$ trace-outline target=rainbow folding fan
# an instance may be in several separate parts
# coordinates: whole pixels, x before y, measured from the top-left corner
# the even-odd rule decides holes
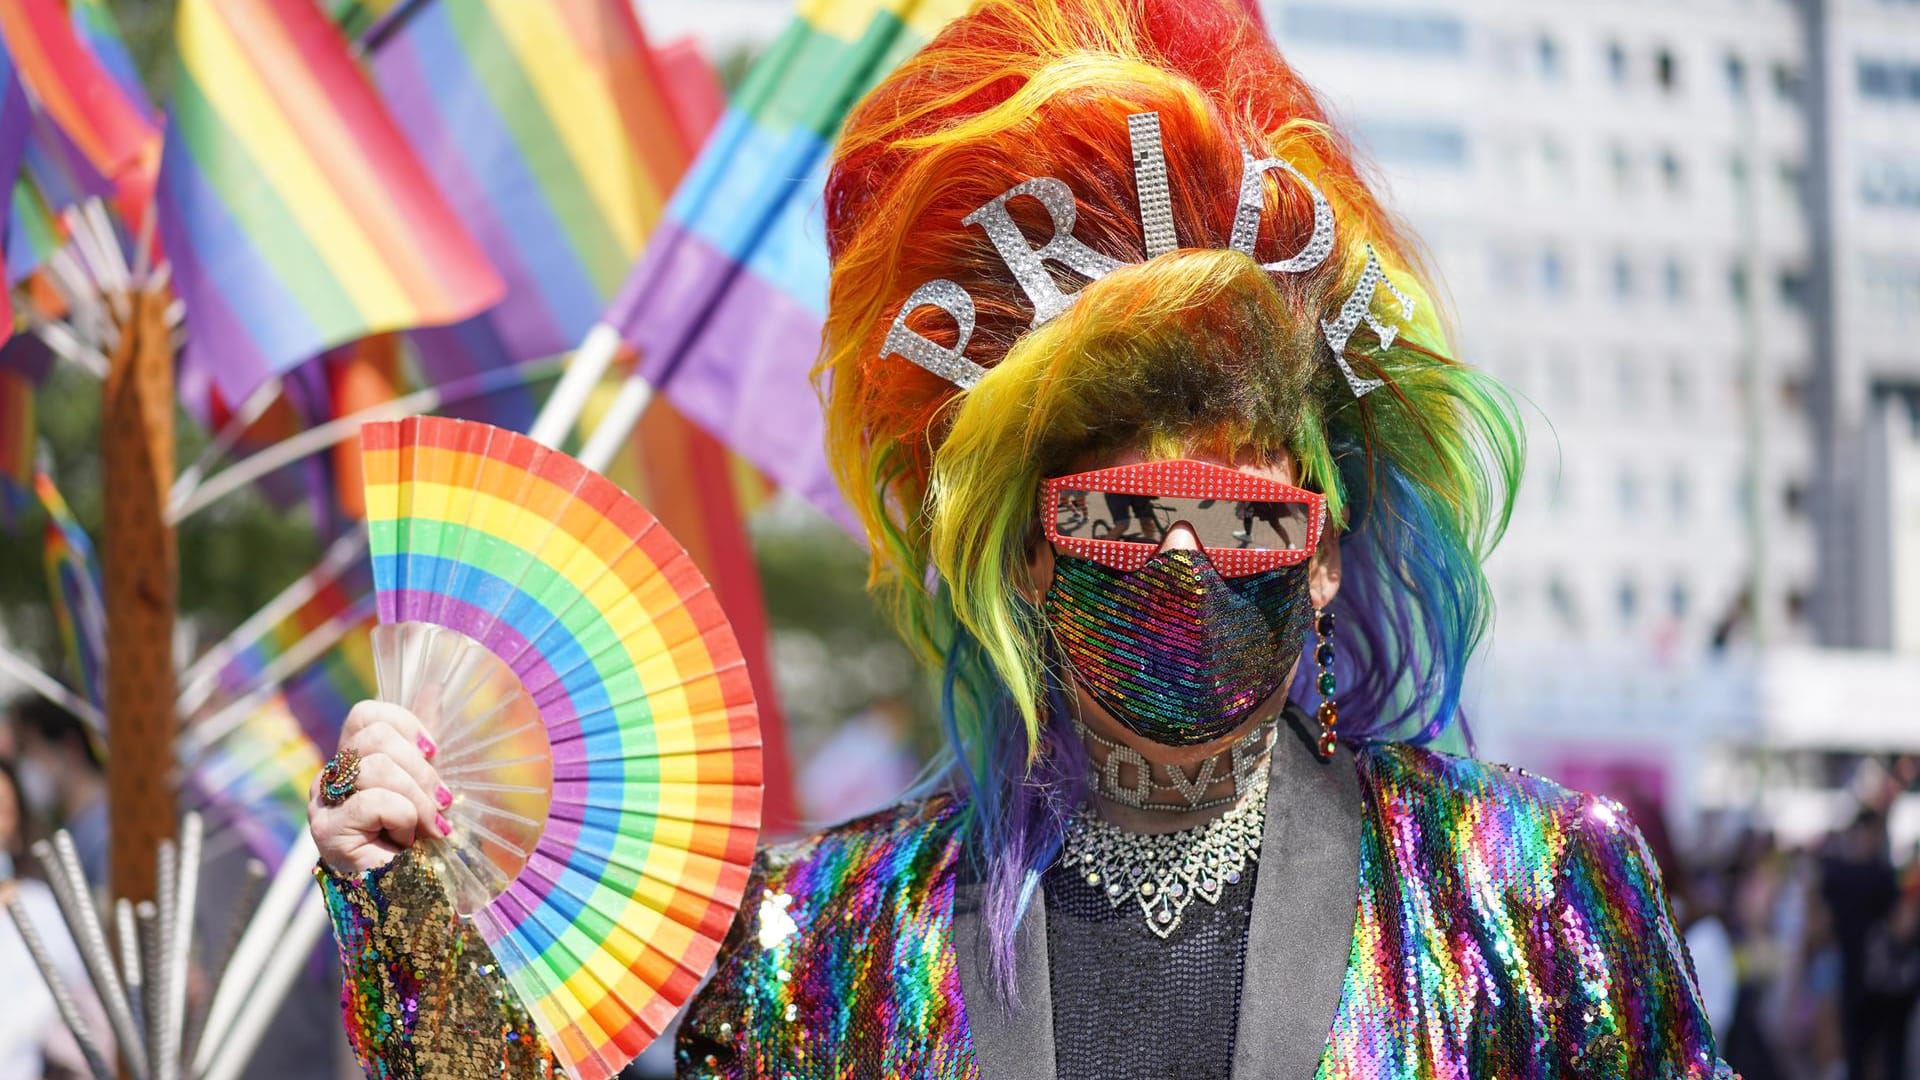
[[[708,970],[741,899],[761,817],[762,781],[758,715],[742,653],[710,587],[679,543],[640,505],[604,477],[520,434],[460,420],[412,418],[366,425],[362,433],[370,541],[380,624],[373,632],[379,695],[418,713],[439,747],[434,763],[454,795],[451,838],[426,841],[425,850],[458,910],[472,919],[559,1060],[579,1080],[611,1078],[660,1033]]]

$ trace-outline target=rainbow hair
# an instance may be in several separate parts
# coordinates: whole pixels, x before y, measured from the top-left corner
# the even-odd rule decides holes
[[[1480,564],[1506,526],[1524,450],[1511,399],[1492,379],[1454,360],[1414,241],[1398,229],[1359,175],[1350,146],[1237,0],[989,0],[949,27],[875,89],[848,120],[825,191],[833,268],[819,379],[826,397],[829,457],[871,540],[871,582],[915,651],[944,672],[943,711],[970,852],[983,876],[997,971],[1010,986],[1012,928],[1058,848],[1067,813],[1084,794],[1085,756],[1072,736],[1041,615],[1023,593],[1040,481],[1127,446],[1170,457],[1197,450],[1293,455],[1301,482],[1326,494],[1343,555],[1338,672],[1342,734],[1349,739],[1430,741],[1457,721],[1467,660],[1491,621],[1491,596]],[[984,233],[961,219],[1022,181],[1041,175],[1061,179],[1078,200],[1077,239],[1127,265],[1081,287],[1067,312],[1031,329],[1032,306]],[[965,354],[987,372],[966,392],[898,356],[882,357],[882,340],[909,293],[943,277],[974,298],[978,323]],[[1298,253],[1314,229],[1307,190],[1280,170],[1267,173],[1256,258],[1229,249],[1245,150],[1286,160],[1322,190],[1335,212],[1335,252],[1311,271],[1275,274],[1260,267]],[[1345,349],[1355,372],[1386,384],[1356,398],[1320,330],[1355,287],[1370,250],[1415,310],[1388,348],[1363,327]],[[1148,260],[1139,221],[1127,115],[1159,113],[1179,249]],[[952,319],[925,307],[908,324],[935,342],[954,343]],[[1007,204],[1030,238],[1051,228],[1031,199]],[[1055,270],[1069,292],[1080,279]]]

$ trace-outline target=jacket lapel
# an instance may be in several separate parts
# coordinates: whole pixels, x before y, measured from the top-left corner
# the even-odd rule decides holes
[[[1316,1075],[1343,991],[1357,909],[1363,808],[1353,753],[1343,745],[1331,762],[1321,762],[1312,747],[1305,716],[1290,707],[1274,755],[1272,783],[1249,927],[1235,1052],[1234,1077],[1309,1080]]]
[[[971,859],[960,855],[953,904],[952,935],[972,1045],[981,1080],[1021,1077],[1051,1077],[1056,1076],[1044,898],[1036,887],[1016,935],[1016,980],[1019,1008],[1010,1012],[994,985],[988,935],[980,903],[984,889],[970,865]]]

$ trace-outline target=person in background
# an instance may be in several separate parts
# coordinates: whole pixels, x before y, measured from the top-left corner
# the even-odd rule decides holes
[[[101,760],[91,736],[81,721],[63,708],[35,695],[17,700],[9,710],[21,796],[33,819],[51,828],[65,828],[72,836],[85,874],[95,890],[105,887],[108,849],[108,816],[105,779]]]
[[[1877,982],[1878,972],[1869,972],[1876,936],[1883,933],[1899,899],[1898,877],[1892,860],[1884,812],[1864,806],[1847,829],[1834,835],[1821,862],[1821,892],[1838,939],[1842,975],[1841,1014],[1847,1050],[1849,1080],[1902,1080],[1906,1016],[1898,996],[1886,993]]]
[[[11,916],[0,915],[0,1006],[0,1080],[40,1080],[44,1078],[88,1077],[90,1073],[77,1043],[59,1017],[52,996],[36,972],[34,962]],[[49,887],[42,881],[19,878],[27,814],[20,783],[13,766],[0,758],[0,907],[17,899],[30,918],[52,958],[56,970],[74,996],[85,1020],[111,1060],[112,1042],[105,1018]]]

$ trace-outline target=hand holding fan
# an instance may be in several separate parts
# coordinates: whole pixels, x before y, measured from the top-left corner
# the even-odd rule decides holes
[[[380,622],[373,635],[380,697],[417,713],[439,747],[434,763],[453,795],[450,838],[423,842],[458,911],[472,919],[557,1057],[579,1080],[601,1080],[617,1073],[661,1031],[705,974],[740,902],[759,825],[762,793],[758,718],[742,654],[711,590],[683,549],[632,497],[578,462],[516,433],[448,418],[367,424],[362,433],[370,540]]]

